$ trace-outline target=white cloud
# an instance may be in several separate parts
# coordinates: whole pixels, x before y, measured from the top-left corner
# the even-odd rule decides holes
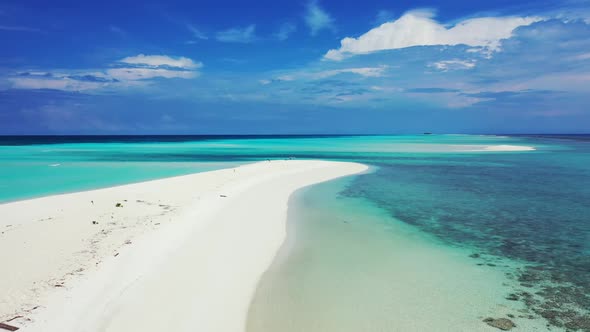
[[[52,73],[45,71],[36,71],[32,70],[34,71],[25,71],[17,72],[18,75],[29,76],[27,75],[36,76],[43,76],[48,77],[52,75]]]
[[[274,34],[274,36],[277,40],[282,41],[288,39],[291,34],[296,31],[296,25],[287,22],[287,23],[282,24],[278,31]]]
[[[311,0],[307,5],[306,12],[304,18],[306,23],[310,29],[311,35],[315,36],[319,32],[324,29],[334,29],[334,19],[324,10],[319,6],[317,0]]]
[[[171,70],[160,68],[113,68],[106,71],[109,76],[117,80],[123,81],[138,80],[142,80],[154,78],[179,78],[188,79],[196,77],[200,74],[196,71],[176,70]]]
[[[12,88],[19,89],[48,89],[68,91],[84,91],[97,89],[107,85],[107,83],[90,82],[74,80],[67,78],[50,78],[50,79],[35,77],[14,77],[8,79],[12,84]]]
[[[475,67],[477,62],[473,61],[455,59],[453,60],[448,60],[436,62],[430,65],[430,66],[442,71],[455,70],[462,70],[471,69]]]
[[[382,77],[384,73],[388,67],[386,66],[381,66],[379,67],[371,67],[351,68],[332,70],[318,72],[310,75],[312,78],[321,79],[341,74],[346,73],[350,73],[359,75],[365,77]]]
[[[288,82],[302,79],[305,80],[317,80],[331,77],[342,74],[355,74],[364,77],[383,77],[385,72],[389,67],[384,65],[383,66],[373,67],[361,67],[316,71],[307,71],[293,72],[295,73],[281,75],[269,80],[265,79],[258,82],[265,85],[275,82]]]
[[[151,56],[141,54],[136,56],[127,57],[115,63],[113,68],[108,68],[101,70],[66,71],[30,71],[18,72],[7,79],[12,88],[21,89],[53,89],[67,91],[82,91],[112,88],[142,87],[151,84],[150,79],[159,78],[173,79],[171,78],[190,79],[195,78],[200,74],[196,69],[201,68],[202,64],[185,57]]]
[[[348,56],[358,54],[364,54],[382,50],[398,49],[415,46],[442,45],[458,45],[462,44],[475,47],[480,47],[497,52],[500,47],[500,40],[512,37],[512,33],[517,27],[529,25],[542,19],[538,17],[483,17],[464,20],[449,28],[433,19],[434,14],[430,11],[413,11],[405,14],[397,20],[380,25],[357,38],[346,38],[342,39],[340,48],[328,51],[324,57],[330,60],[340,60]]]
[[[147,66],[154,68],[164,66],[183,69],[196,69],[202,67],[202,63],[194,61],[188,58],[184,57],[172,57],[164,55],[148,55],[140,54],[136,56],[127,57],[119,61],[119,62],[132,65]]]
[[[256,26],[254,24],[241,28],[239,27],[217,32],[216,37],[217,40],[223,42],[245,43],[249,43],[255,41],[256,37],[255,32]]]

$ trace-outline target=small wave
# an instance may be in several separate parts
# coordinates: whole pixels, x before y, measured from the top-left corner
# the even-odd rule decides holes
[[[57,164],[53,164],[47,165],[51,167],[56,167],[62,165],[59,163],[55,163]]]

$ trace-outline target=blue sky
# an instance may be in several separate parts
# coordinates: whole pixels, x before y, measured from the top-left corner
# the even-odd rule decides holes
[[[482,133],[590,133],[590,0],[550,1],[374,1],[350,2],[321,0],[303,1],[197,1],[175,2],[68,2],[2,1],[0,11],[0,134],[132,134],[387,133],[445,132]]]

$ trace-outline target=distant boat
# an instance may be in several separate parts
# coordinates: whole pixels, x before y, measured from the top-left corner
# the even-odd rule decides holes
[[[432,133],[430,132],[425,132],[422,134],[427,135],[432,135]]]

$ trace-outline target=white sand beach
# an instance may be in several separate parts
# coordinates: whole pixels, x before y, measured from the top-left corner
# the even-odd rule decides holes
[[[249,304],[259,280],[272,261],[285,238],[288,199],[297,189],[320,182],[365,171],[367,167],[361,164],[336,162],[292,160],[260,162],[240,167],[83,192],[45,197],[0,205],[0,261],[3,267],[0,282],[0,321],[27,331],[244,331]]]

